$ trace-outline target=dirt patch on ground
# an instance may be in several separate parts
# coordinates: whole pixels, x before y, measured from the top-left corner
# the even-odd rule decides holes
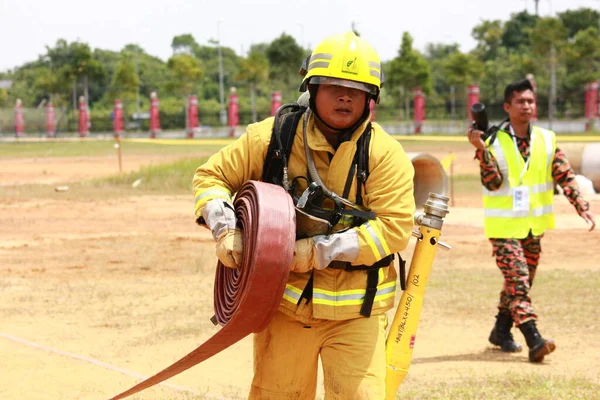
[[[136,382],[135,374],[150,376],[201,344],[219,329],[210,324],[215,260],[212,236],[193,222],[191,196],[141,196],[95,201],[64,200],[58,192],[51,198],[27,200],[0,198],[0,384],[0,399],[99,399],[118,393]],[[483,236],[479,195],[459,194],[443,228],[443,239],[455,248],[449,252],[438,252],[421,319],[418,338],[406,387],[432,379],[449,382],[468,376],[500,376],[517,371],[572,377],[581,376],[597,381],[600,373],[600,346],[594,338],[598,329],[574,326],[566,330],[542,310],[542,328],[547,328],[560,347],[543,366],[528,364],[526,354],[504,355],[490,349],[486,339],[493,322],[496,292],[489,293],[477,304],[468,304],[468,312],[457,318],[457,308],[444,300],[450,296],[460,304],[460,292],[469,289],[481,271],[495,271],[489,244]],[[246,338],[231,348],[168,381],[172,386],[159,386],[142,393],[145,399],[192,399],[186,388],[207,398],[245,398],[252,377],[251,338]],[[568,269],[570,273],[597,271],[599,232],[586,233],[585,225],[564,199],[556,198],[559,230],[548,233],[544,239],[541,274]],[[92,158],[1,161],[2,179],[11,171],[5,184],[28,182],[59,183],[114,173],[114,159]],[[434,280],[436,270],[441,278],[451,271],[473,273],[473,280],[451,295]],[[127,169],[134,170],[150,161],[146,156],[134,162],[130,157]],[[599,211],[600,199],[595,197],[592,206]],[[413,241],[404,257],[410,260]],[[41,164],[50,172],[40,175]]]
[[[119,173],[119,164],[117,156],[109,156],[101,157],[92,156],[88,157],[34,157],[0,160],[0,186],[9,186],[31,184],[52,184],[68,182],[76,182],[82,180],[107,176]],[[171,155],[130,155],[122,159],[121,168],[123,172],[136,171],[143,165],[160,164],[178,159],[182,156]]]

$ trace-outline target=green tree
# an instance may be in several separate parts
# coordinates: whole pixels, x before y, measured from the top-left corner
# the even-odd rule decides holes
[[[522,52],[509,53],[507,49],[503,47],[499,49],[497,59],[486,61],[483,66],[483,73],[480,82],[480,91],[482,101],[486,103],[503,103],[504,88],[510,83],[525,78],[529,73],[538,74],[538,69],[530,53]]]
[[[137,66],[137,72],[140,82],[140,96],[145,99],[149,98],[151,92],[156,91],[160,93],[164,93],[168,92],[167,87],[170,82],[170,72],[167,67],[166,63],[159,58],[148,54],[140,46],[133,44],[127,44],[121,51],[121,56],[126,58],[135,66]]]
[[[451,54],[459,51],[459,44],[455,43],[450,44],[436,43],[430,43],[426,45],[425,57],[430,66],[432,81],[432,91],[435,95],[448,102],[451,100],[451,86],[448,82],[444,73],[443,61]]]
[[[586,8],[582,8],[575,10],[567,10],[557,15],[567,29],[569,38],[574,38],[577,33],[591,27],[599,29],[600,27],[600,13],[594,9]]]
[[[126,57],[123,56],[117,67],[114,74],[108,91],[109,99],[111,103],[116,99],[122,100],[126,108],[136,99],[137,91],[140,84],[140,81],[135,69],[135,65]]]
[[[269,62],[270,67],[269,78],[281,81],[287,86],[293,83],[295,86],[299,81],[298,77],[298,72],[304,56],[304,50],[299,46],[294,38],[284,33],[268,45],[266,52],[266,56]]]
[[[0,91],[0,106],[3,107],[7,107],[8,105],[8,101],[9,95],[8,97],[8,92],[5,88],[1,88]]]
[[[533,28],[538,20],[537,16],[530,14],[526,11],[511,14],[511,18],[504,24],[504,32],[502,36],[502,44],[510,51],[519,51],[523,47],[528,47],[530,44],[528,32],[528,28]]]
[[[193,55],[198,51],[199,45],[191,34],[185,34],[176,36],[172,40],[171,45],[172,51],[173,49],[173,54],[177,54],[181,53]]]
[[[106,71],[103,65],[95,59],[91,50],[88,44],[80,42],[75,42],[69,43],[63,39],[58,39],[54,47],[47,47],[47,52],[46,56],[53,72],[61,76],[61,80],[59,84],[64,94],[71,89],[75,91],[76,86],[81,83],[85,94],[87,94],[90,80],[95,81],[103,81],[106,77]]]
[[[463,53],[459,51],[449,55],[443,63],[445,72],[448,78],[448,82],[452,85],[465,87],[465,86],[473,83],[477,83],[483,71],[483,66],[480,60],[477,59],[474,55]]]
[[[168,60],[167,65],[173,77],[172,81],[169,84],[169,91],[174,92],[182,96],[187,96],[196,91],[198,81],[202,78],[203,74],[202,68],[199,60],[193,56],[188,54],[176,54]]]
[[[201,60],[205,73],[201,81],[201,87],[200,98],[205,99],[214,99],[219,100],[219,73],[218,54],[217,47],[200,45],[198,49],[195,53],[196,57]],[[223,71],[223,79],[225,91],[234,84],[234,80],[239,72],[240,59],[232,49],[227,47],[221,47]],[[210,41],[216,45],[217,41]]]
[[[265,53],[259,48],[253,48],[250,51],[247,58],[241,60],[240,71],[237,77],[238,80],[248,83],[250,94],[250,104],[252,116],[252,122],[257,122],[256,98],[257,88],[264,84],[267,80],[269,75],[269,65]]]
[[[423,55],[412,47],[413,41],[412,37],[408,32],[404,32],[402,38],[402,42],[397,56],[391,62],[389,66],[390,70],[386,81],[394,88],[401,86],[410,91],[416,88],[420,88],[426,93],[430,93],[431,89],[431,79],[429,65]]]
[[[568,31],[560,19],[548,17],[549,18],[540,18],[534,27],[528,30],[529,38],[531,45],[532,51],[537,54],[545,56],[549,54],[552,48],[559,49],[563,48],[566,44],[566,41],[568,37]]]
[[[386,78],[386,86],[389,87],[391,92],[398,93],[404,100],[405,113],[407,119],[409,114],[408,107],[408,103],[412,95],[413,89],[419,88],[426,93],[431,93],[431,77],[429,64],[423,55],[413,48],[413,41],[412,36],[407,32],[403,32],[401,45],[397,56],[389,64],[389,71]]]
[[[442,67],[448,83],[453,88],[452,113],[454,116],[454,106],[456,93],[460,94],[458,97],[460,103],[466,103],[466,93],[467,85],[478,83],[483,71],[483,63],[472,54],[468,54],[457,51],[448,56],[442,63]]]
[[[498,52],[502,45],[502,37],[504,33],[503,23],[499,20],[488,21],[486,20],[472,29],[472,36],[477,42],[475,53],[484,61],[493,60],[498,57]]]
[[[598,30],[594,27],[591,27],[577,32],[571,44],[566,48],[565,53],[566,65],[569,72],[567,79],[565,83],[565,87],[571,94],[575,93],[579,93],[586,83],[596,81],[600,78],[600,38],[598,34]]]

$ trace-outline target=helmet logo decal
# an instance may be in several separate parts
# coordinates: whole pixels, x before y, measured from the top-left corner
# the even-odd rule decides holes
[[[342,66],[342,72],[351,74],[356,75],[358,75],[359,71],[359,66],[357,62],[357,57],[355,56],[353,57],[352,56],[344,58]]]

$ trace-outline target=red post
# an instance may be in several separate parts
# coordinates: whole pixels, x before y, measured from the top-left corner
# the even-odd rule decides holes
[[[46,106],[46,127],[47,137],[50,138],[55,136],[55,118],[53,105],[51,101],[49,101]]]
[[[23,134],[24,130],[24,121],[22,107],[22,101],[21,99],[17,99],[14,111],[15,113],[15,136],[20,138]]]
[[[79,133],[80,137],[85,137],[89,133],[88,126],[88,114],[87,107],[84,96],[80,96],[79,101]]]
[[[414,113],[415,133],[418,134],[422,133],[422,126],[425,119],[425,95],[419,87],[414,90]]]
[[[586,121],[586,131],[593,129],[594,121],[598,115],[598,82],[588,82],[590,83],[585,84],[585,109],[584,114]]]
[[[228,118],[230,130],[229,133],[229,137],[235,137],[235,128],[239,122],[239,115],[238,110],[239,112],[238,96],[235,88],[231,88],[228,104]]]
[[[535,96],[536,106],[534,109],[533,115],[531,121],[537,121],[538,119],[537,99],[537,87],[536,83],[534,79],[534,75],[530,73],[526,75],[526,77],[530,82],[533,88],[534,96]]]
[[[114,103],[113,120],[113,127],[115,139],[116,138],[120,137],[124,130],[123,111],[123,107],[121,99],[115,99]]]
[[[374,100],[372,99],[371,98],[369,103],[370,115],[370,121],[375,121],[375,109],[376,105]]]
[[[156,134],[160,132],[159,107],[159,101],[156,92],[151,92],[150,109],[150,138],[156,138]]]
[[[280,91],[273,91],[271,95],[271,116],[274,116],[281,105],[282,99],[282,95]]]
[[[590,83],[590,92],[591,114],[593,120],[597,119],[598,115],[598,90],[599,86],[597,81],[595,81]]]
[[[473,84],[475,85],[469,85],[468,88],[467,104],[468,120],[469,124],[473,119],[473,118],[471,114],[471,106],[474,104],[479,102],[479,100],[480,90],[479,85]]]
[[[198,107],[198,100],[196,95],[193,95],[188,98],[188,112],[187,114],[188,118],[187,129],[188,127],[187,138],[194,138],[194,133],[199,126]]]

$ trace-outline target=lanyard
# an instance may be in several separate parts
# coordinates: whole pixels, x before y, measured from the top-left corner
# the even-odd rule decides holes
[[[520,174],[519,182],[519,186],[520,186],[523,180],[524,175],[528,169],[529,164],[532,157],[533,151],[533,136],[531,136],[531,141],[529,151],[529,156],[527,160],[524,165],[523,169]],[[509,126],[511,133],[512,138],[514,143],[517,160],[522,157],[521,153],[520,153],[516,139],[515,133],[511,124]]]

